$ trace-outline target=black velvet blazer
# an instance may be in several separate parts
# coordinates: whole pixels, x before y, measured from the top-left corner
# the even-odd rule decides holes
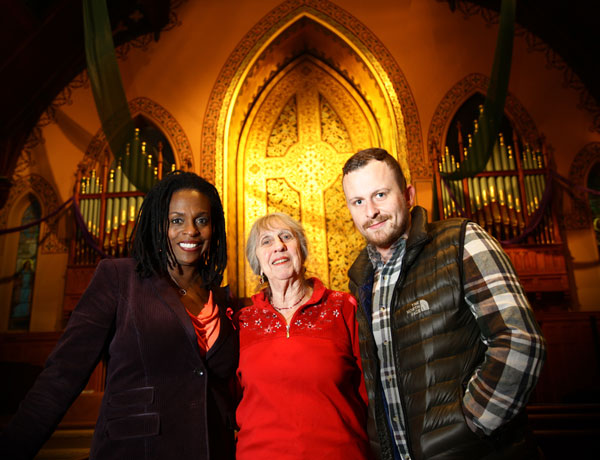
[[[135,273],[133,259],[101,260],[91,282],[74,311],[65,331],[48,360],[45,367],[9,425],[0,437],[0,458],[32,458],[52,433],[66,411],[82,390],[104,352],[108,355],[106,387],[94,435],[90,459],[175,459],[179,460],[227,459],[234,457],[234,399],[230,392],[232,379],[238,364],[238,338],[226,313],[227,299],[221,289],[213,289],[213,295],[221,316],[219,337],[205,357],[201,355],[192,323],[177,294],[167,280],[157,277],[142,279]]]

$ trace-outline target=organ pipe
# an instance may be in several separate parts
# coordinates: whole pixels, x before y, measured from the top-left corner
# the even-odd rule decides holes
[[[447,187],[439,180],[441,190],[438,195],[440,202],[440,215],[444,218],[463,215],[475,221],[498,239],[503,240],[511,239],[520,235],[540,208],[546,187],[546,178],[548,164],[545,146],[538,148],[521,141],[513,129],[512,139],[509,143],[503,133],[499,134],[497,141],[483,171],[475,176],[457,180],[446,180]],[[463,139],[460,125],[457,121],[459,157],[452,153],[447,145],[437,153],[438,174],[451,173],[461,169],[461,165],[476,148],[477,136],[467,134],[467,146],[463,145]],[[556,243],[554,226],[550,211],[546,211],[540,224],[526,242],[540,244]],[[473,133],[486,128],[473,120]]]
[[[109,165],[107,152],[104,162],[96,168],[78,174],[77,186],[75,192],[77,202],[87,230],[100,249],[110,256],[121,257],[128,255],[128,243],[133,233],[136,218],[141,207],[145,193],[133,184],[137,183],[145,190],[149,189],[161,178],[164,161],[163,154],[163,143],[159,142],[157,148],[152,147],[152,153],[148,144],[140,139],[139,129],[137,129],[131,144],[127,144],[123,156]],[[95,264],[99,255],[87,244],[82,232],[78,230],[71,252],[71,263],[77,265]],[[171,171],[175,170],[175,164],[171,164]]]

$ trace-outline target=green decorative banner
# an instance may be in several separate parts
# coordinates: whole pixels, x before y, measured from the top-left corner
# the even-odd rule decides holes
[[[472,146],[468,146],[468,154],[466,160],[461,163],[456,172],[440,174],[448,180],[455,180],[474,176],[483,171],[493,151],[493,147],[497,140],[504,111],[505,102],[508,90],[511,66],[515,20],[516,0],[502,0],[500,15],[498,38],[491,75],[489,87],[486,96],[483,109],[478,120],[478,128],[472,135]]]
[[[137,190],[145,192],[149,190],[152,179],[145,171],[147,162],[147,158],[142,150],[140,140],[134,129],[134,122],[130,112],[119,69],[115,52],[106,0],[83,0],[83,11],[85,46],[88,74],[100,121],[111,150],[124,175],[134,185]]]

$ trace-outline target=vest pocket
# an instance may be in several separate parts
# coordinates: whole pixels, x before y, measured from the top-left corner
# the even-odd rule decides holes
[[[114,440],[122,440],[142,437],[153,436],[159,434],[160,428],[160,418],[158,413],[151,413],[147,414],[138,414],[111,420],[107,422],[106,431],[108,438]]]

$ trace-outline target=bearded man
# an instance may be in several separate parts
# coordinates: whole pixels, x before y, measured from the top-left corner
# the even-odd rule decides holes
[[[349,270],[349,288],[359,302],[357,315],[364,375],[369,398],[370,434],[373,450],[383,459],[395,460],[448,459],[530,459],[538,457],[537,448],[528,429],[524,407],[537,381],[545,356],[545,342],[510,260],[497,242],[475,223],[456,218],[428,224],[426,210],[415,205],[415,188],[407,184],[400,165],[383,149],[372,148],[358,152],[347,161],[343,169],[343,190],[355,225],[368,243]]]

